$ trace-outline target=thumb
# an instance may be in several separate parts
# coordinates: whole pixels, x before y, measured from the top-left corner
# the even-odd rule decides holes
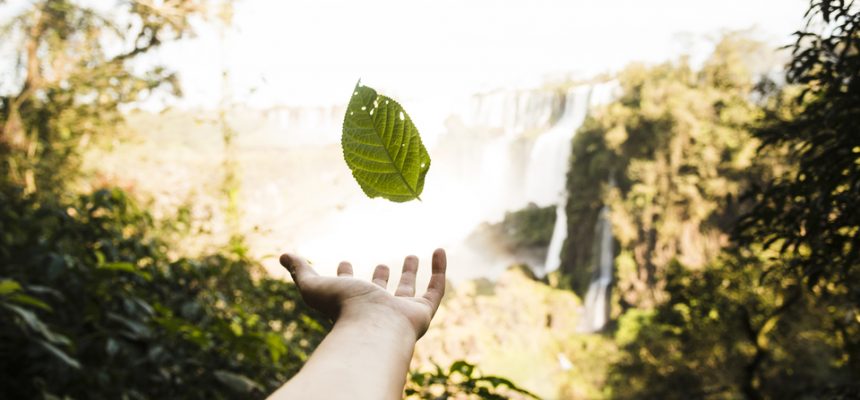
[[[318,275],[308,263],[305,259],[294,254],[289,253],[285,253],[281,255],[279,260],[282,266],[286,268],[291,275],[294,281],[300,286],[302,280],[309,276],[316,276]]]

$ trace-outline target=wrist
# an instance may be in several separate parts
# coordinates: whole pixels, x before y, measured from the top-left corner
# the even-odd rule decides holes
[[[372,337],[380,337],[389,343],[401,343],[412,348],[417,341],[418,335],[409,319],[393,310],[388,305],[364,302],[359,304],[345,304],[335,322],[333,329],[343,328],[354,329],[373,333]]]

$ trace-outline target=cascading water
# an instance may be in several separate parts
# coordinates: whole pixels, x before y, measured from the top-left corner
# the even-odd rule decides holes
[[[544,275],[559,268],[561,261],[561,252],[567,233],[567,217],[566,213],[567,193],[565,181],[571,150],[573,136],[584,120],[589,109],[594,106],[608,102],[616,86],[614,82],[610,82],[593,86],[573,88],[568,94],[564,114],[557,124],[537,140],[531,154],[527,176],[527,198],[539,205],[556,205],[556,220],[543,268],[539,268],[536,272],[540,275]],[[596,228],[599,247],[595,253],[598,257],[594,275],[586,296],[585,310],[580,330],[587,332],[593,332],[602,329],[608,319],[609,313],[609,296],[613,270],[612,234],[608,206],[601,210]],[[610,176],[610,186],[614,186],[614,178]]]
[[[566,200],[566,177],[573,136],[584,120],[588,110],[591,87],[585,86],[571,89],[566,95],[564,111],[561,118],[551,129],[540,136],[535,143],[530,154],[526,176],[526,200],[542,206],[556,205],[556,221],[544,265],[535,267],[537,275],[543,275],[559,267],[561,250],[566,236],[567,222],[565,206]]]
[[[571,151],[572,137],[585,118],[588,109],[591,86],[580,86],[570,89],[565,96],[565,104],[561,118],[547,131],[539,136],[535,142],[530,153],[526,173],[526,200],[541,206],[547,206],[562,203],[566,192],[565,188],[566,172]]]
[[[527,200],[542,206],[556,205],[556,220],[544,264],[535,269],[538,275],[544,275],[559,268],[561,261],[561,252],[567,233],[567,219],[565,206],[567,201],[566,179],[573,136],[584,121],[590,107],[608,102],[615,87],[614,82],[576,87],[568,91],[563,116],[552,128],[538,138],[531,152],[528,165],[526,185]]]
[[[508,211],[521,208],[534,199],[528,198],[528,190],[523,190],[530,162],[528,151],[531,139],[524,133],[531,132],[550,132],[558,115],[564,115],[564,96],[554,91],[536,90],[516,90],[512,91],[497,91],[475,96],[472,114],[465,118],[465,134],[448,137],[461,142],[456,146],[480,149],[460,155],[466,158],[462,164],[471,166],[455,173],[460,178],[468,176],[474,181],[469,186],[474,192],[473,198],[480,203],[480,209],[487,221],[498,220]],[[477,176],[469,176],[471,171],[478,171]],[[469,136],[479,138],[467,143]]]
[[[557,270],[560,266],[561,260],[560,256],[562,251],[563,244],[567,234],[566,196],[563,194],[562,198],[556,206],[556,218],[550,243],[547,250],[547,254],[542,269],[537,273],[544,276],[551,271]]]
[[[583,332],[595,332],[601,330],[609,319],[609,312],[610,285],[612,281],[614,252],[613,247],[613,238],[611,224],[609,217],[610,211],[608,206],[603,206],[599,214],[595,231],[595,251],[596,256],[595,270],[586,295],[583,314],[579,329]]]

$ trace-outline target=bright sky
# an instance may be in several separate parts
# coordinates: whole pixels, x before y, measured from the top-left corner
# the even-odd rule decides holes
[[[317,0],[237,0],[235,22],[222,48],[216,28],[199,24],[198,38],[168,45],[149,59],[179,71],[186,95],[180,104],[187,106],[214,106],[220,97],[222,65],[228,68],[234,100],[262,107],[281,104],[328,104],[345,102],[357,78],[398,99],[436,99],[507,86],[535,86],[548,77],[571,76],[584,79],[602,72],[618,70],[631,61],[655,62],[677,57],[682,52],[692,53],[694,61],[709,52],[709,44],[722,31],[754,28],[759,38],[772,42],[774,47],[788,43],[790,33],[799,28],[808,0],[650,0],[573,1],[547,0],[373,0],[351,1]],[[19,0],[0,7],[0,20],[4,20],[31,1]],[[81,1],[99,8],[114,2]],[[7,48],[2,63],[12,61]]]
[[[709,52],[712,40],[723,30],[754,29],[758,36],[777,45],[789,43],[789,34],[800,27],[807,0],[723,0],[717,1],[661,0],[566,1],[550,0],[424,0],[405,2],[401,0],[374,0],[352,1],[312,0],[279,1],[245,0],[237,2],[235,23],[223,49],[236,98],[260,106],[275,104],[324,104],[345,102],[357,78],[397,98],[436,98],[505,86],[535,85],[547,77],[571,75],[583,79],[602,72],[617,70],[632,61],[656,62],[677,57],[681,52],[690,52],[696,60]],[[186,105],[214,105],[220,89],[221,49],[216,32],[202,28],[199,39],[167,47],[158,58],[180,71],[187,95]]]

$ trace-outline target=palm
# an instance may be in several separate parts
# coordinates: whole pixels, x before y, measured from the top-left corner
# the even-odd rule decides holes
[[[420,297],[415,297],[415,282],[419,259],[411,255],[405,259],[401,278],[394,295],[386,291],[389,275],[389,268],[383,265],[376,266],[371,283],[353,277],[352,266],[344,261],[338,266],[338,277],[320,276],[300,258],[291,256],[286,260],[282,256],[282,263],[288,265],[303,297],[309,305],[323,312],[333,319],[337,319],[344,308],[352,308],[361,312],[371,309],[397,315],[405,318],[415,331],[418,338],[426,331],[444,293],[446,261],[444,251],[438,250],[433,255],[433,271],[427,293]]]

